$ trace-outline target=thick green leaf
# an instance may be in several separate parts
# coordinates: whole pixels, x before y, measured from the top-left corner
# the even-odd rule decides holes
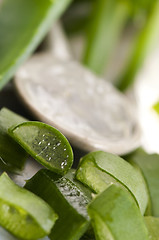
[[[98,152],[93,152],[88,154],[82,158],[76,173],[76,178],[80,181],[88,186],[97,193],[101,192],[113,183],[125,187],[132,195],[137,202],[141,210],[142,214],[144,214],[148,204],[149,198],[147,186],[143,177],[141,173],[130,164],[123,159],[113,154],[100,151],[96,151]]]
[[[148,154],[141,149],[140,149],[129,155],[125,158],[129,161],[138,165],[141,169],[146,180],[149,190],[152,203],[152,214],[157,217],[159,217],[159,155],[157,154]]]
[[[154,45],[157,45],[159,38],[159,1],[157,0],[153,0],[151,6],[150,11],[147,17],[145,24],[135,39],[125,66],[121,74],[117,80],[117,86],[120,90],[124,90],[130,86],[134,81],[137,73],[140,68],[145,60],[145,59],[151,51],[153,49]]]
[[[85,192],[81,190],[83,187],[76,184],[76,180],[75,183],[70,176],[70,174],[62,177],[46,169],[42,169],[26,183],[25,188],[26,188],[39,196],[46,201],[49,205],[55,209],[59,217],[49,237],[53,240],[78,240],[83,234],[87,229],[89,225],[89,219],[87,214],[86,207],[90,200],[90,196],[85,194]]]
[[[149,239],[148,235],[148,231],[144,223],[144,219],[139,210],[139,209],[131,197],[129,193],[122,188],[113,184],[103,192],[96,197],[88,206],[88,212],[91,218],[92,223],[95,230],[96,239],[101,240],[147,240]]]
[[[11,180],[6,173],[3,173],[0,178],[0,225],[19,238],[31,240],[43,237],[49,234],[57,218],[57,216],[49,205],[41,199],[32,193],[18,186],[13,182]]]
[[[146,225],[149,231],[149,239],[152,240],[158,240],[159,238],[159,218],[157,218],[150,216],[148,216],[144,218],[145,220]]]
[[[24,148],[32,157],[43,165],[51,170],[61,174],[65,174],[71,167],[73,162],[73,154],[72,149],[67,139],[56,129],[44,123],[38,122],[33,122],[29,121],[15,126],[9,129],[9,132],[12,138]]]
[[[8,128],[16,124],[22,123],[22,122],[26,121],[26,119],[9,110],[5,108],[4,108],[0,110],[0,164],[1,168],[6,169],[12,171],[20,170],[23,168],[26,158],[28,155],[16,142],[12,140],[8,133]]]
[[[0,7],[0,59],[1,57],[0,66],[0,89],[4,86],[7,81],[12,77],[18,67],[35,49],[47,32],[51,26],[54,21],[59,17],[66,8],[71,1],[72,0],[9,0],[2,0]]]
[[[84,61],[83,61],[85,65],[98,74],[102,74],[109,62],[109,60],[113,53],[120,36],[121,36],[123,28],[124,28],[129,15],[130,14],[129,1],[121,0],[99,0],[94,2],[93,10],[92,12],[92,16],[90,17],[87,34],[87,42],[85,52]]]

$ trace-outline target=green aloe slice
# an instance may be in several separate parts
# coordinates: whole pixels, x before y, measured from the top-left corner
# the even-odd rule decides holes
[[[0,111],[0,164],[1,168],[14,171],[21,170],[23,167],[26,159],[28,155],[14,140],[10,137],[8,133],[8,129],[12,126],[16,124],[22,123],[23,122],[27,120],[6,108],[2,108]]]
[[[18,125],[8,130],[11,136],[11,137],[21,145],[32,157],[43,165],[51,170],[61,174],[65,174],[71,167],[73,162],[73,154],[72,149],[67,139],[56,129],[44,123],[38,122],[34,122],[30,121]]]
[[[159,218],[157,218],[150,216],[146,216],[144,219],[147,227],[149,231],[149,239],[154,240],[158,240],[159,238]]]
[[[89,204],[88,208],[88,212],[90,216],[95,232],[97,240],[135,240],[133,239],[140,240],[147,240],[149,239],[148,235],[148,231],[144,223],[144,219],[139,210],[139,209],[133,200],[130,194],[122,188],[113,184],[108,188],[100,194]]]
[[[100,151],[96,151],[98,152],[93,152],[88,154],[82,158],[76,173],[76,178],[80,181],[88,186],[97,193],[101,192],[113,183],[117,185],[121,184],[128,190],[129,190],[139,206],[142,214],[144,214],[148,204],[149,198],[147,186],[143,177],[141,173],[135,168],[130,164],[123,159],[113,154]]]
[[[32,193],[18,186],[10,179],[6,173],[3,173],[0,177],[0,225],[13,234],[19,238],[31,240],[40,238],[45,236],[49,234],[57,218],[57,216],[49,205],[41,199]]]
[[[65,175],[63,177],[50,171],[51,170],[42,169],[35,175],[26,183],[25,188],[26,188],[39,196],[43,199],[54,209],[55,209],[59,217],[50,235],[49,234],[50,239],[55,240],[78,240],[84,233],[88,229],[89,225],[89,220],[86,209],[86,205],[90,202],[90,195],[86,195],[84,191],[82,191],[82,185],[79,187],[69,176]]]
[[[152,205],[152,215],[158,217],[159,217],[159,175],[159,155],[157,154],[149,154],[145,152],[141,149],[138,149],[138,150],[131,154],[126,157],[127,160],[138,165],[142,171],[147,183],[149,189]]]
[[[0,65],[0,89],[5,85],[7,81],[11,78],[19,66],[21,64],[22,64],[35,49],[43,38],[53,23],[63,12],[67,7],[71,0],[13,0],[3,0],[0,4],[0,54],[1,58]]]

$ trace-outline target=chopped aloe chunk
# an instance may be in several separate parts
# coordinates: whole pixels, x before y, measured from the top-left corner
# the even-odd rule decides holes
[[[27,120],[6,108],[2,108],[0,111],[0,164],[1,168],[13,171],[21,170],[23,167],[26,159],[28,155],[16,142],[12,140],[8,133],[8,128],[16,124],[22,123],[23,122]]]
[[[138,150],[131,154],[126,157],[127,160],[138,165],[141,169],[146,180],[150,194],[152,205],[152,215],[158,217],[159,217],[159,175],[159,155],[157,154],[149,154],[145,152],[141,149],[138,149]]]
[[[6,173],[3,173],[0,177],[0,225],[17,237],[19,238],[31,240],[40,238],[45,236],[49,234],[57,218],[57,216],[49,205],[41,199],[32,193],[18,186],[10,179]]]
[[[142,214],[144,214],[148,204],[149,198],[147,186],[143,177],[141,173],[130,164],[123,159],[113,154],[100,151],[96,151],[98,152],[93,152],[88,154],[82,158],[76,173],[76,178],[83,183],[88,186],[97,193],[101,192],[113,183],[117,185],[121,185],[125,187],[129,191],[130,191],[140,208]]]
[[[133,200],[130,194],[122,188],[113,184],[100,194],[89,204],[88,208],[88,212],[90,216],[96,235],[96,239],[101,240],[135,240],[133,239],[147,240],[149,239],[148,235],[148,231],[144,223],[144,219],[139,209]]]
[[[149,239],[154,240],[158,240],[159,238],[159,218],[157,218],[150,216],[146,216],[144,219],[147,227],[149,231]]]
[[[54,209],[55,209],[59,217],[50,235],[49,234],[50,239],[55,240],[78,240],[84,233],[88,229],[89,225],[89,218],[86,210],[86,206],[90,200],[90,195],[86,195],[84,191],[81,190],[82,184],[80,188],[73,180],[71,180],[70,176],[61,176],[50,171],[51,170],[42,169],[35,175],[26,183],[25,188],[26,188],[39,196],[43,199]]]
[[[10,129],[9,132],[12,138],[20,144],[33,158],[49,169],[56,172],[61,174],[65,174],[71,167],[73,162],[73,154],[72,149],[67,139],[56,129],[46,124],[39,122],[33,122],[29,121],[31,122],[26,122],[18,125]]]

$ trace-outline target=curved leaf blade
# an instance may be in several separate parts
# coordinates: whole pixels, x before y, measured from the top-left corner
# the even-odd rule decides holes
[[[35,49],[43,38],[51,26],[54,21],[61,15],[71,1],[72,0],[13,0],[3,0],[3,1],[0,7],[0,59],[1,57],[0,66],[0,90],[5,85],[14,74],[17,69],[19,65],[23,63]]]

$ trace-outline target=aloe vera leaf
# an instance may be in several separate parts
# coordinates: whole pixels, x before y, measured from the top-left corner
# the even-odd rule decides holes
[[[134,163],[138,165],[142,171],[147,183],[150,194],[152,205],[152,215],[158,217],[159,217],[159,155],[157,154],[149,154],[145,152],[141,149],[138,149],[138,150],[131,154],[126,157],[126,158],[129,162]]]
[[[110,57],[114,51],[114,49],[121,35],[122,31],[125,26],[127,20],[130,13],[130,7],[128,1],[120,0],[99,0],[94,2],[94,4],[91,16],[89,21],[88,30],[86,36],[86,45],[84,53],[84,57],[83,61],[85,65],[98,74],[103,73],[109,61]]]
[[[0,218],[0,225],[17,237],[30,240],[37,239],[45,236],[49,234],[57,218],[57,216],[49,205],[41,199],[32,193],[18,186],[10,179],[6,173],[3,173],[0,177],[0,213],[1,211]]]
[[[144,218],[145,222],[149,232],[149,239],[154,240],[158,240],[159,238],[159,218],[156,218],[151,216],[147,216],[145,217]]]
[[[159,38],[159,1],[155,0],[151,5],[153,5],[153,6],[147,18],[145,25],[138,35],[137,36],[131,51],[131,53],[128,60],[127,61],[126,65],[123,70],[116,82],[117,82],[116,86],[121,90],[124,91],[134,83],[136,74],[142,65],[145,59],[157,43]]]
[[[1,58],[0,67],[0,90],[14,74],[20,64],[22,64],[35,49],[43,38],[53,23],[63,12],[71,1],[72,0],[15,0],[3,0],[0,7],[0,54]]]
[[[101,192],[111,184],[113,183],[119,185],[119,183],[123,185],[132,195],[136,201],[140,208],[142,214],[144,214],[148,204],[149,200],[148,189],[142,174],[138,171],[130,164],[123,159],[113,154],[100,151],[96,151],[98,152],[93,152],[86,155],[82,158],[76,173],[76,178],[83,183],[89,186],[93,190],[97,193]],[[111,178],[108,176],[110,174]],[[92,161],[92,165],[90,164]]]
[[[88,212],[90,216],[94,229],[95,229],[96,239],[101,240],[135,240],[133,239],[147,240],[149,239],[148,235],[148,231],[145,225],[143,216],[141,214],[138,207],[133,200],[128,192],[117,186],[113,184],[103,192],[96,197],[88,206]]]
[[[72,149],[68,141],[62,133],[61,133],[56,129],[44,123],[38,122],[29,121],[18,125],[14,127],[9,129],[9,133],[12,138],[20,145],[36,160],[49,169],[56,172],[60,174],[64,174],[71,168],[73,161],[73,154]]]
[[[81,189],[72,181],[68,178],[64,176],[63,177],[50,171],[51,170],[42,169],[35,175],[31,179],[26,182],[25,188],[26,188],[39,196],[46,201],[49,205],[55,209],[59,217],[50,235],[49,234],[50,239],[57,240],[78,240],[82,236],[89,226],[89,219],[87,214],[86,207],[89,201],[89,197],[87,197]]]
[[[1,168],[6,169],[11,171],[15,171],[22,170],[23,167],[26,159],[28,155],[13,139],[9,136],[8,132],[8,128],[16,124],[22,123],[23,122],[27,120],[6,108],[2,108],[0,111],[0,164]]]

